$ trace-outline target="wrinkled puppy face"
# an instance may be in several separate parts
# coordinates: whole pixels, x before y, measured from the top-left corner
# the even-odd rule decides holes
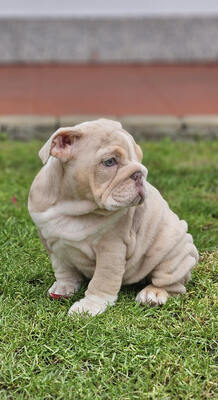
[[[138,205],[142,203],[145,197],[145,182],[147,174],[147,169],[140,163],[142,155],[141,149],[136,144],[130,134],[123,130],[121,124],[115,121],[101,119],[99,120],[80,124],[72,128],[63,128],[50,138],[50,154],[58,158],[62,161],[65,173],[65,191],[67,191],[69,196],[79,200],[85,200],[94,201],[100,209],[104,209],[110,211],[115,211],[124,207],[129,207]],[[45,154],[45,146],[41,151],[41,157],[43,160],[43,149]]]
[[[125,207],[135,206],[140,204],[144,201],[145,195],[145,182],[147,174],[147,170],[139,161],[139,156],[141,160],[141,154],[140,150],[135,143],[130,135],[121,129],[116,129],[106,135],[101,146],[96,154],[96,162],[93,180],[92,181],[92,190],[97,204],[102,208],[112,211]]]

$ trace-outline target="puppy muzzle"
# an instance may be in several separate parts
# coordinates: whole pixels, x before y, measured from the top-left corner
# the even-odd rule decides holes
[[[101,198],[101,204],[104,206],[102,207],[110,210],[114,210],[126,207],[136,206],[140,204],[144,201],[146,195],[145,190],[145,183],[147,175],[147,169],[141,164],[137,162],[134,162],[125,167],[124,167],[116,177],[111,185],[106,189]]]
[[[143,182],[143,173],[140,171],[138,171],[134,173],[129,177],[135,181],[136,188],[138,192],[140,199],[138,204],[140,204],[144,201],[145,195],[145,190]]]

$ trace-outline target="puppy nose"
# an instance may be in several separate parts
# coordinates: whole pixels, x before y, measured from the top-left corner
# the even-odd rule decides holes
[[[138,171],[139,172],[136,172],[129,177],[137,182],[141,182],[142,178],[142,172]]]

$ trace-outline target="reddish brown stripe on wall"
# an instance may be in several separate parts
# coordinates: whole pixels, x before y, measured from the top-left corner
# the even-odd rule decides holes
[[[209,114],[218,114],[218,64],[198,65],[97,65],[1,65],[0,67],[0,115],[19,114],[52,115],[57,116],[61,115],[90,114],[119,115],[128,114],[160,115]]]

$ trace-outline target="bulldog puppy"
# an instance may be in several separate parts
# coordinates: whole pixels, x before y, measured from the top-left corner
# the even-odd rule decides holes
[[[30,192],[28,206],[30,214],[38,229],[40,237],[50,257],[56,280],[49,290],[50,297],[55,298],[72,296],[80,287],[84,277],[90,279],[84,298],[74,303],[70,309],[68,314],[87,312],[92,315],[99,314],[106,310],[107,306],[115,304],[121,285],[131,284],[143,280],[146,276],[151,283],[138,293],[136,300],[139,304],[160,305],[165,303],[169,296],[186,292],[185,284],[190,278],[190,272],[198,260],[198,253],[193,243],[192,236],[187,233],[187,223],[179,218],[170,208],[157,189],[147,182],[147,168],[141,164],[142,152],[129,133],[124,130],[119,122],[103,119],[84,123],[71,127],[58,129],[43,146],[38,154],[45,165],[40,171],[33,182]]]

